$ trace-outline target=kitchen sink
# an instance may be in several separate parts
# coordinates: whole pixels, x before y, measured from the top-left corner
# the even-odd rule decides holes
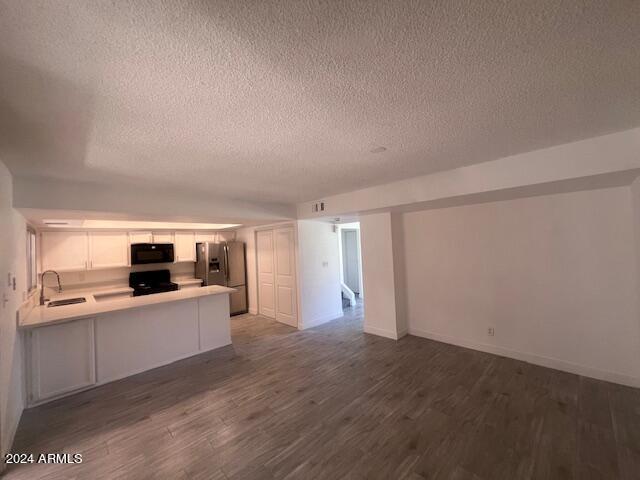
[[[79,297],[77,298],[73,298],[60,300],[52,301],[47,304],[47,307],[54,307],[75,304],[87,302],[85,297]]]

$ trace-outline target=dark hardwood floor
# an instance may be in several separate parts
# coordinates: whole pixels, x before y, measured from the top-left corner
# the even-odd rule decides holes
[[[405,337],[398,342],[362,333],[362,318],[358,310],[334,322],[302,332],[261,317],[247,316],[233,318],[233,345],[98,388],[24,412],[14,446],[16,452],[81,452],[85,461],[76,465],[24,465],[8,469],[7,479],[65,478],[196,479],[370,478],[391,479],[640,479],[640,391],[415,337]]]

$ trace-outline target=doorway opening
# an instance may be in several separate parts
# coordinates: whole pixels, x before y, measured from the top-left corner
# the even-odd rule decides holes
[[[338,225],[339,237],[340,277],[342,296],[342,304],[344,313],[362,309],[364,294],[363,288],[360,233],[360,226],[359,222],[353,222]]]

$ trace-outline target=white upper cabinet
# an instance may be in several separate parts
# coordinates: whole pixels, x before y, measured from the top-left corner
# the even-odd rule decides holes
[[[129,265],[129,240],[126,232],[89,232],[89,269],[100,269],[120,267],[125,267]]]
[[[175,262],[195,262],[196,258],[195,245],[195,234],[192,232],[175,232]]]
[[[136,231],[132,232],[129,232],[129,244],[142,243],[153,243],[153,236],[151,232],[143,232]]]
[[[154,232],[152,236],[153,238],[153,243],[169,243],[173,244],[174,242],[174,233],[172,232]]]
[[[42,262],[43,270],[70,271],[116,268],[130,266],[130,245],[136,243],[169,243],[174,244],[175,262],[196,262],[195,246],[196,242],[215,242],[217,238],[216,232],[146,232],[142,231],[128,232],[121,231],[79,232],[48,232],[42,232]]]
[[[42,263],[43,271],[51,269],[59,272],[68,271],[84,270],[88,268],[88,244],[86,232],[43,232],[41,237],[42,243]]]
[[[236,237],[236,235],[235,231],[219,231],[221,232],[217,232],[217,240],[218,242],[229,241],[234,241]]]
[[[216,232],[196,232],[195,235],[195,241],[196,243],[207,242],[216,242]]]

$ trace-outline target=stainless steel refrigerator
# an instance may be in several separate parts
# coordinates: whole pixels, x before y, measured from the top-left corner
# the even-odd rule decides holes
[[[221,285],[236,289],[234,293],[230,294],[230,310],[231,316],[248,312],[247,302],[245,246],[244,242],[230,241],[218,243],[206,242],[196,244],[196,250],[197,254],[195,270],[195,277],[203,280],[203,286],[216,285]]]

